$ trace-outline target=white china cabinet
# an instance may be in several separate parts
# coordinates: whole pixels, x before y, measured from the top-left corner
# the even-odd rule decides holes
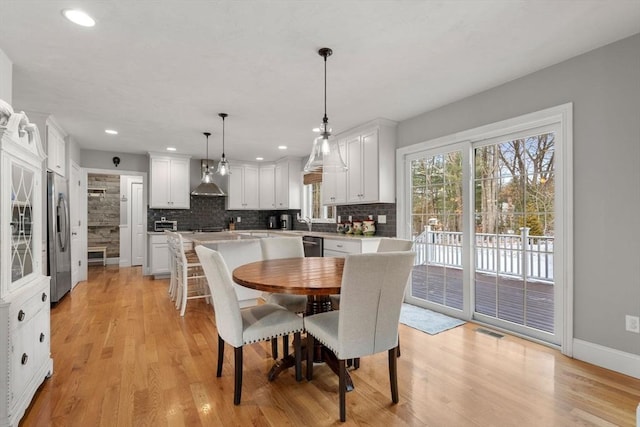
[[[18,132],[18,122],[25,124],[24,115],[17,113],[12,115],[8,127],[0,127],[0,326],[0,426],[17,426],[41,383],[53,373],[53,361],[50,356],[50,279],[43,274],[42,247],[42,225],[44,201],[42,197],[43,175],[42,167],[45,157],[37,128],[32,124]]]

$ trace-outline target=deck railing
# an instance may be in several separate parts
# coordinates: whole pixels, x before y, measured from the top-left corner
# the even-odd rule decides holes
[[[535,236],[529,235],[529,228],[524,227],[520,230],[520,234],[497,234],[475,233],[475,267],[476,271],[485,273],[521,277],[528,280],[534,280],[552,283],[554,279],[553,272],[553,259],[554,237],[548,236]],[[437,265],[462,268],[463,237],[461,232],[438,231],[432,230],[430,226],[426,226],[424,231],[415,238],[416,265]]]

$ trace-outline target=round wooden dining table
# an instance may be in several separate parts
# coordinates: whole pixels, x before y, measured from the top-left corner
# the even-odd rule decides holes
[[[302,257],[298,258],[274,259],[255,262],[236,267],[233,272],[233,280],[237,283],[246,287],[267,292],[307,295],[328,295],[340,293],[344,262],[344,258],[324,257]]]
[[[307,310],[305,315],[332,310],[329,295],[340,293],[344,262],[344,258],[330,257],[302,257],[298,258],[275,259],[259,261],[240,266],[233,270],[232,277],[236,283],[249,288],[266,292],[304,295],[308,296]],[[332,352],[325,348],[319,348],[316,352],[317,356],[316,361],[326,363],[337,375],[338,371],[337,360]],[[275,363],[269,373],[269,381],[274,380],[280,372],[295,364],[294,356],[290,355]],[[347,390],[353,390],[353,384],[349,375],[347,375]]]

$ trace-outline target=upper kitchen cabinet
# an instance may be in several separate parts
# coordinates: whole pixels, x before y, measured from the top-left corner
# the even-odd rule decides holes
[[[229,178],[228,193],[226,200],[226,209],[231,210],[238,210],[249,209],[256,210],[260,208],[259,199],[259,170],[258,166],[247,164],[239,164],[231,163]]]
[[[301,160],[293,158],[285,158],[275,163],[275,209],[301,209],[301,183],[302,179],[301,168]]]
[[[168,156],[164,154],[149,153],[150,163],[150,196],[149,207],[159,209],[190,209],[190,192],[189,188],[190,168],[190,156]]]
[[[347,204],[370,203],[395,203],[395,171],[396,123],[385,119],[378,119],[338,137],[344,138],[347,156]]]
[[[66,174],[66,143],[65,139],[66,135],[52,117],[46,119],[46,127],[47,159],[47,165],[48,169],[64,177]]]
[[[265,210],[271,210],[276,208],[276,191],[275,187],[276,177],[275,175],[276,171],[275,165],[271,164],[261,165],[259,169],[259,208]]]
[[[347,203],[347,174],[345,170],[344,172],[324,172],[322,179],[322,197],[324,205],[343,205]],[[347,160],[345,148],[345,139],[339,139],[338,144],[341,151],[342,157],[345,161]]]

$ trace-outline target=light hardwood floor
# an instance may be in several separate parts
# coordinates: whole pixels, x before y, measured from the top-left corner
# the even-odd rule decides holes
[[[183,319],[167,297],[167,281],[142,277],[140,268],[98,267],[89,268],[89,281],[81,283],[52,310],[52,352],[55,374],[42,385],[20,426],[285,426],[316,426],[339,425],[336,376],[324,365],[314,367],[314,381],[296,383],[292,369],[270,383],[266,377],[272,362],[268,343],[245,346],[244,380],[241,406],[233,406],[233,350],[226,348],[223,377],[215,378],[217,343],[212,308],[201,300],[190,301]],[[569,426],[574,425],[635,426],[635,409],[640,401],[640,380],[570,359],[547,347],[509,336],[499,339],[477,332],[477,325],[468,324],[433,336],[400,325],[402,356],[398,361],[400,403],[391,404],[386,353],[363,359],[360,369],[351,372],[356,389],[347,395],[347,425],[390,426]]]

